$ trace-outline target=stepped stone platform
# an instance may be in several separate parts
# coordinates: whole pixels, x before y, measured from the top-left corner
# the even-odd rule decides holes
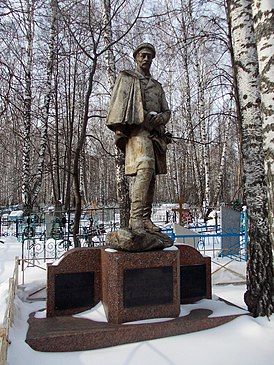
[[[196,307],[187,315],[182,315],[182,304],[195,303],[202,299],[211,300],[211,284],[210,257],[204,257],[192,247],[185,245],[179,245],[168,249],[139,252],[118,251],[108,248],[74,248],[63,255],[57,262],[48,265],[48,273],[46,311],[46,318],[39,318],[41,313],[32,313],[28,319],[29,326],[26,341],[30,347],[37,351],[50,352],[65,352],[91,350],[190,333],[210,329],[224,324],[244,313],[236,311],[228,312],[234,315],[208,317],[212,314],[211,307],[200,305]],[[101,302],[104,312],[103,317],[94,317],[84,318],[85,311],[92,309],[96,312]]]
[[[29,325],[26,341],[31,348],[37,351],[46,352],[63,352],[80,351],[96,349],[166,337],[184,334],[210,329],[228,323],[240,315],[233,315],[217,317],[208,317],[213,311],[206,309],[196,309],[191,311],[189,315],[157,322],[139,323],[114,324],[102,322],[97,322],[89,319],[79,318],[68,316],[44,318],[35,318],[35,313],[31,314],[28,321]]]

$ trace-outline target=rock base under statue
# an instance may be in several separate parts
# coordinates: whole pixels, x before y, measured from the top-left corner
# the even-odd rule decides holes
[[[147,232],[144,234],[137,234],[133,231],[129,229],[120,229],[120,230],[106,234],[106,245],[111,248],[118,250],[133,252],[149,251],[167,248],[173,246],[174,243],[171,238],[166,235],[159,232]]]

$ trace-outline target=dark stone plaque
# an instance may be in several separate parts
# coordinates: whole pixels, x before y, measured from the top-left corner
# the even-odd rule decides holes
[[[94,304],[94,272],[84,272],[80,273],[73,273],[55,274],[55,310],[62,310],[85,307],[92,307]]]
[[[181,299],[190,298],[202,297],[206,297],[206,264],[201,265],[181,266],[180,269],[180,287]]]
[[[123,291],[124,295],[124,308],[132,307],[160,305],[173,303],[173,267],[167,266],[165,267],[148,268],[138,269],[130,269],[124,270],[124,287]]]

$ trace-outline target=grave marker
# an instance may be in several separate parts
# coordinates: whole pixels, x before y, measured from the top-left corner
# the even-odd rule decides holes
[[[240,219],[241,213],[229,207],[221,207],[220,217],[221,221],[221,227],[222,233],[227,234],[227,236],[221,236],[221,242],[222,256],[230,256],[239,255],[240,251]]]

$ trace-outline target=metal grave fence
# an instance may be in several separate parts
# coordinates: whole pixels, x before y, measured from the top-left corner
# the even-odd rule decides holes
[[[68,214],[62,213],[56,215],[56,213],[47,213],[33,214],[29,217],[24,219],[16,219],[12,221],[6,221],[0,220],[0,233],[4,240],[5,236],[15,236],[22,243],[22,252],[21,257],[22,263],[22,270],[29,266],[37,266],[45,269],[45,263],[54,261],[59,258],[68,250],[74,247],[72,234],[73,230],[74,212],[69,212]],[[190,232],[186,235],[175,234],[171,224],[167,224],[165,221],[155,222],[163,228],[162,232],[170,236],[175,242],[182,239],[192,240],[192,245],[202,253],[213,258],[226,256],[234,260],[246,260],[247,248],[247,218],[246,211],[242,211],[240,215],[240,230],[223,231],[218,221],[212,225],[196,220],[186,226]],[[119,209],[116,207],[104,207],[91,209],[82,213],[81,217],[78,237],[81,247],[96,247],[105,245],[105,237],[108,232],[119,229]],[[222,241],[225,238],[228,242],[224,248]]]

